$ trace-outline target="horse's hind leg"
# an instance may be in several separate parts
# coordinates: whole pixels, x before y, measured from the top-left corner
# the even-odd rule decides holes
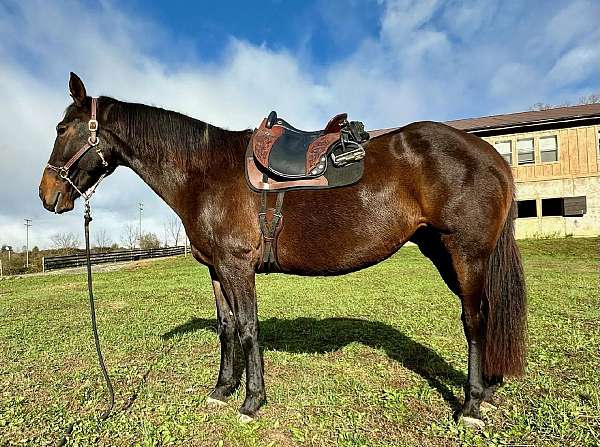
[[[207,402],[210,404],[220,405],[239,387],[243,370],[243,366],[236,361],[235,348],[237,343],[236,330],[236,323],[232,309],[226,297],[221,284],[215,273],[211,268],[211,276],[215,298],[217,311],[218,334],[219,334],[221,354],[219,374],[216,385],[212,392],[208,395]]]
[[[485,386],[484,393],[483,403],[486,403],[488,408],[495,408],[495,403],[493,398],[494,394],[497,390],[503,383],[503,376],[496,376],[488,377],[484,375],[484,382]]]
[[[462,319],[468,346],[468,376],[465,388],[465,401],[461,411],[466,423],[478,426],[484,425],[480,418],[480,405],[485,396],[486,387],[483,378],[483,355],[485,319],[482,310],[483,289],[485,274],[486,258],[485,254],[470,256],[456,234],[443,234],[432,228],[422,228],[410,239],[417,244],[424,255],[434,263],[449,288],[462,300]]]
[[[482,310],[482,297],[483,275],[485,263],[480,260],[472,259],[460,259],[456,260],[457,268],[457,275],[460,286],[460,296],[462,303],[462,319],[468,346],[468,376],[465,391],[465,401],[463,405],[462,412],[465,423],[477,426],[483,426],[480,417],[480,407],[485,395],[485,386],[483,378],[483,364],[484,334],[485,322]]]

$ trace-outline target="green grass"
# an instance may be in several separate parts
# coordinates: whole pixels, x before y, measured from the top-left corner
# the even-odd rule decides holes
[[[268,400],[257,421],[244,426],[236,421],[237,410],[244,397],[241,389],[225,408],[207,408],[204,400],[215,380],[219,361],[212,291],[207,270],[188,257],[171,258],[95,275],[98,316],[105,357],[116,388],[117,410],[106,423],[96,420],[105,403],[105,394],[92,343],[84,275],[50,275],[0,281],[0,445],[43,445],[55,443],[68,423],[77,420],[70,445],[139,445],[276,446],[299,445],[381,446],[504,445],[600,445],[600,434],[597,239],[522,241],[529,295],[529,349],[527,374],[522,379],[510,380],[498,393],[499,409],[484,415],[486,430],[477,432],[452,423],[452,412],[461,401],[466,368],[466,350],[457,298],[449,292],[430,263],[413,247],[406,247],[388,261],[355,274],[334,278],[304,278],[276,275],[258,277],[259,308]],[[136,395],[128,409],[122,407]]]

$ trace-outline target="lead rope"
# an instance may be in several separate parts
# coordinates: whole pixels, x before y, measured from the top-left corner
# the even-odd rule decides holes
[[[101,349],[97,327],[95,305],[93,294],[93,290],[91,264],[90,243],[89,238],[89,224],[92,220],[90,209],[89,200],[86,200],[85,205],[84,222],[86,250],[87,278],[89,297],[90,312],[91,316],[92,328],[98,361],[104,378],[108,393],[109,401],[106,409],[99,418],[102,421],[106,420],[110,414],[114,406],[114,391],[104,360]]]
[[[87,280],[92,329],[97,356],[99,364],[106,386],[108,394],[108,406],[99,418],[101,422],[107,419],[114,407],[114,391],[104,360],[101,349],[97,326],[96,317],[95,304],[93,294],[93,288],[91,264],[91,256],[89,234],[89,224],[92,220],[89,199],[90,196],[85,196],[84,226],[85,236],[86,256],[87,276]],[[69,424],[62,437],[56,445],[60,447],[65,445],[74,428],[75,422]]]

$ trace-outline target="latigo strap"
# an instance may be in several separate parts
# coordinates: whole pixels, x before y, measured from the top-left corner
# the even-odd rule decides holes
[[[277,238],[283,222],[282,209],[285,192],[278,192],[277,195],[275,208],[267,209],[267,191],[261,191],[261,206],[259,214],[259,222],[262,238],[262,255],[260,269],[266,273],[270,273],[272,267],[277,268],[276,246]],[[272,211],[272,218],[268,221],[267,211]],[[263,180],[266,182],[268,180],[265,175]]]

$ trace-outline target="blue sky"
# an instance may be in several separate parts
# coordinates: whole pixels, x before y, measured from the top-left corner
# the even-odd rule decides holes
[[[54,139],[54,127],[68,102],[67,81],[69,70],[80,74],[90,94],[111,96],[166,107],[230,129],[253,127],[273,108],[304,129],[318,127],[331,116],[343,110],[373,128],[391,127],[422,119],[443,120],[527,110],[535,102],[558,104],[598,92],[600,61],[600,3],[596,0],[470,0],[337,0],[234,2],[144,2],[140,0],[63,2],[0,0],[0,163],[0,188],[15,191],[0,198],[0,242],[20,246],[24,237],[22,218],[33,218],[33,243],[47,247],[51,233],[67,230],[79,232],[79,213],[54,217],[43,210],[37,197],[37,184]],[[170,212],[134,174],[121,168],[106,181],[95,198],[96,226],[108,230],[118,243],[124,225],[135,220],[138,201],[145,201],[145,227],[159,234]]]
[[[233,2],[196,2],[192,1],[148,2],[134,0],[122,2],[121,6],[132,14],[140,14],[148,20],[160,22],[173,40],[190,45],[195,57],[208,61],[218,62],[222,57],[223,44],[232,36],[255,45],[265,44],[275,50],[287,50],[300,55],[308,62],[323,64],[342,59],[350,55],[365,37],[377,38],[379,17],[383,9],[383,4],[374,0],[287,1]],[[163,48],[160,57],[169,57],[169,52]]]

